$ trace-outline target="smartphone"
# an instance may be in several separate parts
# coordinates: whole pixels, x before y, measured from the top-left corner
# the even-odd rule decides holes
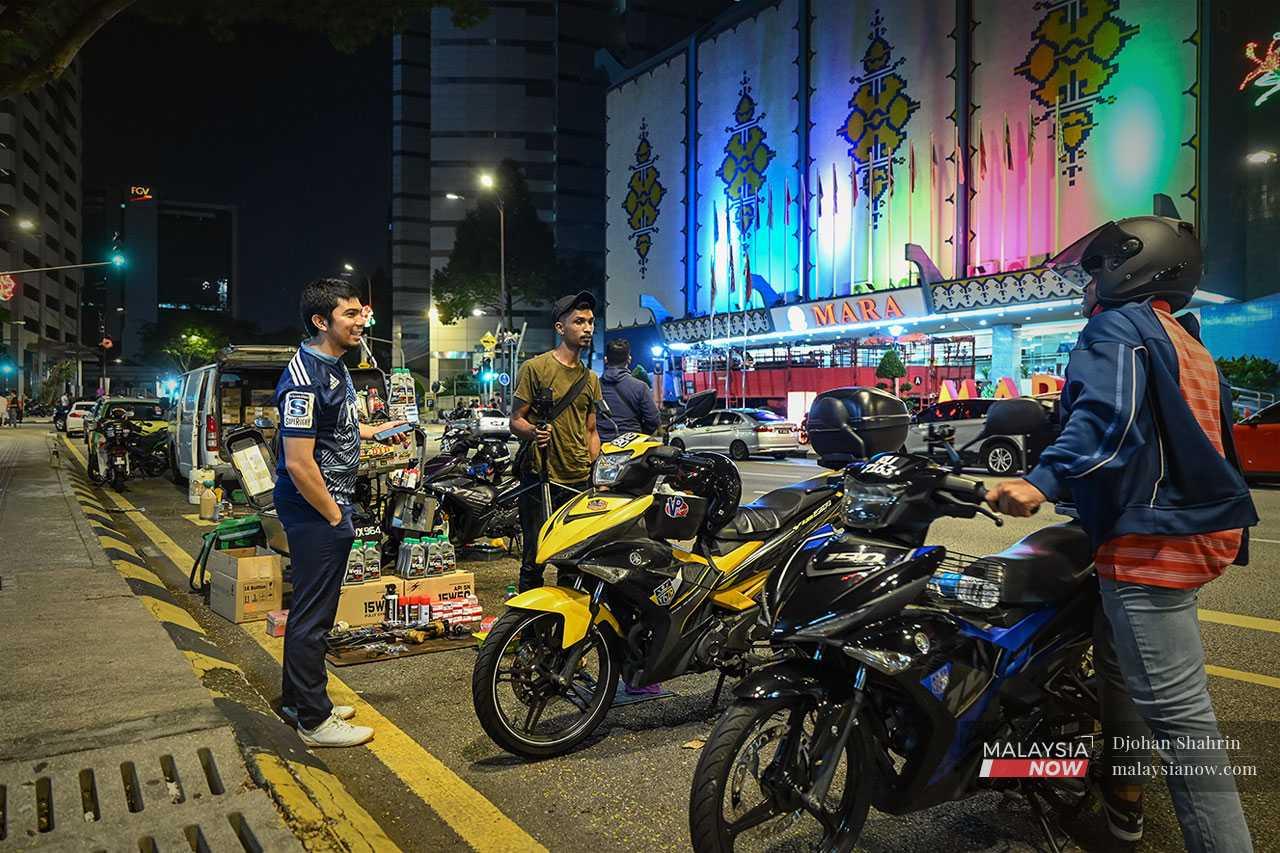
[[[373,439],[380,442],[385,441],[397,435],[412,431],[414,428],[413,424],[405,423],[395,427],[389,428],[374,434]]]

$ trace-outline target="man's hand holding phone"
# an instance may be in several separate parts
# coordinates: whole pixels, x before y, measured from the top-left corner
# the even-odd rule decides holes
[[[373,440],[383,443],[389,443],[399,445],[406,444],[414,427],[406,421],[398,420],[379,425],[379,430],[372,435]]]

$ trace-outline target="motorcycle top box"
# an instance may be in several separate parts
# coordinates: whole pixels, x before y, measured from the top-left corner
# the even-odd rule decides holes
[[[861,387],[848,387],[829,390],[818,395],[809,408],[807,430],[812,446],[819,456],[819,463],[830,468],[840,468],[857,459],[867,459],[879,453],[896,450],[902,447],[907,439],[910,420],[904,401],[881,389]]]

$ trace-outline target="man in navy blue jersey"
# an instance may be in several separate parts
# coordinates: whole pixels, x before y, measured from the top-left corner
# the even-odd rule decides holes
[[[348,553],[355,538],[352,515],[361,440],[402,422],[362,425],[358,421],[355,389],[341,355],[360,345],[367,316],[357,288],[342,279],[319,279],[304,286],[300,301],[301,320],[311,336],[292,358],[277,384],[276,395],[283,444],[273,502],[289,539],[294,594],[286,627],[281,702],[284,715],[295,719],[302,741],[312,747],[356,746],[373,738],[373,729],[348,723],[355,710],[349,706],[334,706],[326,695],[325,636],[334,623]]]

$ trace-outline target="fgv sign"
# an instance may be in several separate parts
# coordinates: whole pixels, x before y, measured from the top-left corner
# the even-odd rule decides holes
[[[824,300],[773,309],[775,326],[779,330],[800,331],[856,324],[909,319],[928,315],[922,288],[914,287]]]

